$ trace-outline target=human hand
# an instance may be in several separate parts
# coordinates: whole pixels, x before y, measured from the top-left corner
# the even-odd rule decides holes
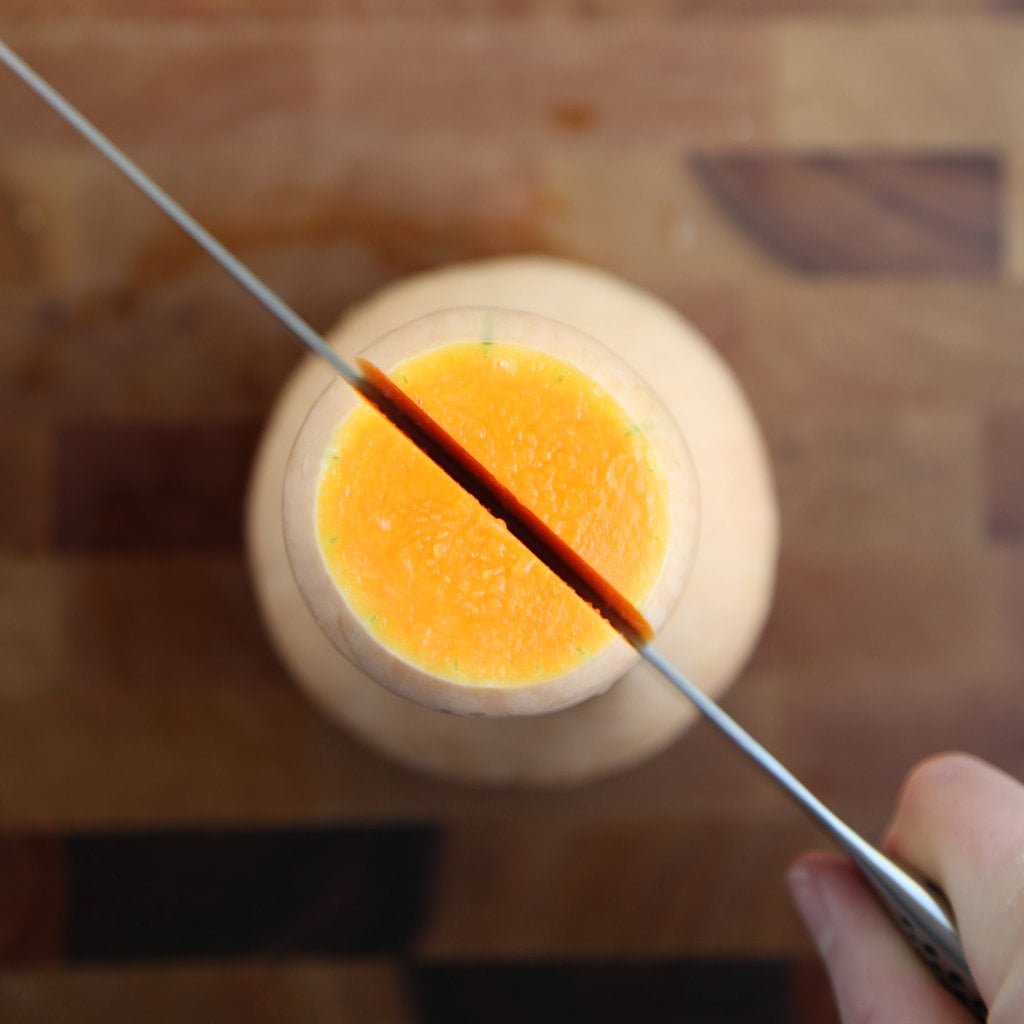
[[[950,902],[973,975],[988,1006],[990,1024],[1024,1023],[1024,786],[998,769],[965,754],[946,754],[922,762],[908,775],[882,847],[895,860],[913,867],[942,888]],[[974,1019],[935,979],[886,914],[853,864],[836,854],[812,853],[800,857],[787,877],[796,904],[825,963],[843,1024],[966,1024]]]

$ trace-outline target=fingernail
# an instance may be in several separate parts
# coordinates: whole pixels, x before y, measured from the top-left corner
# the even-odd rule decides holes
[[[802,866],[796,866],[787,874],[786,879],[795,905],[821,956],[826,958],[835,941],[836,931],[831,919],[827,903],[813,874]]]

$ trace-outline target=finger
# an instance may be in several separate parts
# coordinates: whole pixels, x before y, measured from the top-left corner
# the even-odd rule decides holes
[[[876,901],[855,867],[848,860],[832,854],[813,853],[802,856],[791,869],[787,879],[796,905],[824,961],[843,1024],[966,1024],[973,1019],[936,981]]]
[[[1011,1001],[1024,1017],[1024,882],[1024,786],[996,768],[966,754],[946,754],[921,763],[907,778],[883,846],[897,859],[917,869],[943,888],[951,903],[975,979],[993,1011],[997,999],[1004,1006]]]

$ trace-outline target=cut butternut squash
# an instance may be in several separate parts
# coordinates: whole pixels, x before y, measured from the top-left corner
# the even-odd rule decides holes
[[[424,673],[392,654],[348,614],[321,555],[316,535],[316,489],[323,457],[338,424],[358,400],[321,359],[307,357],[282,388],[258,447],[247,501],[246,542],[252,584],[270,640],[296,684],[326,715],[366,745],[419,772],[476,784],[564,786],[617,773],[663,751],[697,718],[691,705],[614,641],[588,664],[619,680],[602,692],[594,677],[580,681],[574,670],[536,686],[466,687]],[[778,515],[765,448],[749,404],[729,368],[707,340],[663,301],[596,268],[547,257],[510,257],[444,267],[397,281],[350,311],[327,338],[332,347],[351,362],[372,344],[376,363],[385,369],[454,341],[443,321],[399,344],[377,342],[396,328],[445,309],[482,305],[537,313],[541,326],[533,342],[542,349],[552,321],[571,325],[609,347],[630,369],[624,376],[566,346],[550,354],[585,370],[627,410],[639,376],[643,392],[681,428],[699,480],[701,516],[696,529],[697,552],[670,541],[663,578],[686,588],[680,600],[657,584],[642,610],[658,626],[656,646],[709,694],[719,698],[737,677],[755,644],[771,603],[778,542]],[[671,493],[668,508],[686,507],[693,495]],[[444,713],[452,705],[484,717]],[[517,714],[560,706],[551,714]],[[568,707],[592,688],[597,695]]]

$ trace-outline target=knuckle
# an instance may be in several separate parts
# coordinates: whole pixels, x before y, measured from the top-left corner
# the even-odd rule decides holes
[[[914,766],[908,774],[903,784],[899,802],[901,807],[913,806],[931,801],[937,793],[944,792],[953,784],[973,774],[981,763],[970,754],[958,751],[950,751],[928,757]]]
[[[895,856],[905,858],[911,853],[905,847],[912,837],[922,835],[922,830],[931,831],[936,821],[947,819],[951,794],[960,790],[965,781],[977,771],[980,762],[971,755],[958,751],[950,751],[928,757],[915,765],[906,776],[900,789],[882,846]]]

